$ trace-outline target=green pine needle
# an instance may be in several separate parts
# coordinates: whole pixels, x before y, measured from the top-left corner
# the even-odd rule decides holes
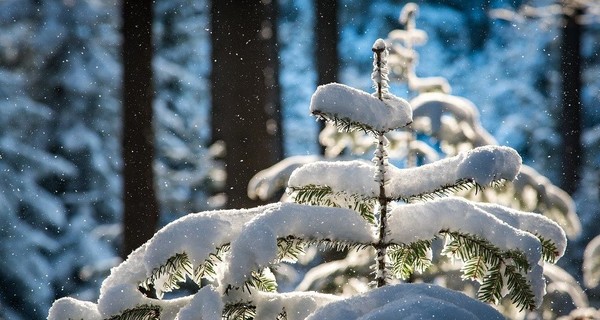
[[[398,278],[407,279],[416,271],[423,272],[432,265],[431,259],[427,257],[430,250],[432,241],[428,240],[421,240],[408,244],[392,245],[388,247],[387,251],[391,264],[391,273]]]
[[[168,259],[164,265],[154,269],[150,277],[140,284],[141,287],[147,290],[151,290],[151,288],[158,289],[156,293],[158,298],[161,299],[163,292],[168,292],[179,288],[179,282],[185,282],[186,277],[193,278],[193,267],[186,254],[184,253],[178,253]],[[166,278],[166,280],[162,281],[163,285],[160,289],[154,286],[158,279]]]
[[[500,266],[499,265],[490,269],[487,274],[483,277],[482,283],[477,294],[479,299],[484,302],[497,304],[502,296],[503,281],[503,277],[500,270]]]
[[[247,281],[247,285],[255,288],[260,291],[265,292],[276,292],[277,288],[277,284],[274,278],[265,273],[264,269],[259,272],[252,271],[250,279]]]
[[[464,262],[464,265],[462,269],[463,273],[462,278],[465,279],[474,280],[483,279],[488,269],[485,260],[482,256],[476,256]]]
[[[460,191],[466,191],[475,188],[475,193],[480,192],[487,187],[476,183],[471,179],[460,179],[453,184],[447,185],[442,186],[436,189],[422,194],[412,195],[405,198],[393,199],[391,200],[402,200],[409,203],[420,201],[434,200],[435,199],[445,197],[456,193]],[[504,179],[498,179],[500,180],[495,180],[490,183],[490,186],[496,188],[502,186],[507,181]]]
[[[298,203],[311,205],[348,208],[357,212],[366,220],[372,224],[376,223],[375,222],[374,210],[377,199],[366,198],[353,194],[348,194],[344,192],[335,192],[328,186],[307,185],[297,188],[290,188],[294,201]]]
[[[555,243],[550,240],[546,239],[538,234],[535,234],[538,238],[540,241],[542,250],[542,254],[544,261],[551,263],[555,263],[556,262],[556,258],[559,256],[559,252],[557,247]]]
[[[216,253],[211,253],[207,259],[200,265],[196,268],[194,272],[193,281],[200,285],[201,279],[204,278],[212,282],[215,279],[216,275],[215,267],[217,263],[221,262],[224,254],[229,251],[230,247],[229,243],[217,248]]]
[[[535,303],[535,296],[526,278],[519,271],[516,267],[512,266],[506,266],[504,274],[507,279],[507,286],[510,292],[511,301],[519,307],[521,312],[524,309],[533,310],[536,308]]]
[[[330,114],[317,111],[313,111],[313,115],[319,119],[333,123],[340,132],[345,132],[362,131],[366,133],[370,133],[376,136],[381,133],[373,128],[365,124],[359,122],[353,121],[347,118],[339,118],[335,115]]]
[[[194,269],[192,264],[185,252],[178,253],[168,259],[165,264],[153,270],[151,275],[144,281],[139,286],[149,291],[154,289],[158,289],[156,292],[159,299],[163,297],[163,292],[170,292],[180,288],[180,283],[186,282],[186,277],[191,279],[200,286],[202,277],[212,281],[216,275],[215,268],[216,264],[222,260],[222,256],[229,250],[229,243],[216,249],[216,252],[210,254],[208,259]],[[155,284],[160,278],[163,285],[161,288],[155,288]]]
[[[292,237],[286,238],[279,238],[277,241],[278,252],[277,259],[278,261],[291,262],[296,262],[299,256],[304,253],[304,248],[305,244],[299,239]]]
[[[126,310],[119,315],[113,316],[106,320],[160,320],[161,308],[162,307],[154,305],[143,305],[130,309]]]
[[[256,314],[256,307],[249,302],[239,302],[232,304],[228,304],[224,307],[222,319],[227,320],[253,320]]]

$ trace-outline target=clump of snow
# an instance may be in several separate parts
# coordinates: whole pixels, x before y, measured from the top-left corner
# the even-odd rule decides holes
[[[513,180],[519,172],[522,161],[518,153],[512,148],[500,146],[484,146],[472,150],[467,153],[468,155],[459,165],[457,172],[458,177],[466,177],[471,176],[475,182],[481,185],[487,185],[493,181],[502,179],[509,180]]]
[[[442,187],[454,185],[458,182],[467,180],[485,186],[496,180],[513,180],[518,173],[521,163],[521,157],[511,148],[499,146],[483,146],[458,155],[415,168],[400,169],[390,164],[386,172],[386,196],[392,199],[407,199],[436,192]],[[288,185],[292,190],[311,185],[330,187],[334,193],[344,192],[373,198],[379,196],[379,184],[371,178],[376,175],[376,168],[367,162],[356,160],[355,161],[319,162],[305,165],[295,170],[290,177]]]
[[[345,119],[351,122],[364,125],[372,130],[379,132],[384,132],[403,127],[412,122],[412,112],[407,101],[391,94],[388,94],[381,100],[363,91],[338,83],[330,83],[330,84],[319,86],[311,98],[310,111],[313,114],[322,116],[328,119]]]
[[[224,307],[224,304],[219,293],[210,286],[205,286],[199,290],[185,307],[181,308],[177,316],[176,320],[222,320],[222,311]]]
[[[232,242],[230,251],[231,257],[228,268],[225,272],[224,278],[232,285],[241,286],[253,270],[266,266],[275,260],[277,255],[277,239],[292,236],[300,239],[313,240],[328,240],[352,243],[370,243],[375,240],[371,230],[371,226],[354,211],[349,209],[309,206],[292,203],[279,203],[274,207],[270,208],[247,223],[239,236]]]
[[[283,309],[285,311],[287,320],[304,320],[312,313],[320,307],[332,302],[341,300],[341,297],[330,294],[326,294],[315,292],[302,292],[276,293],[258,292],[252,297],[257,306],[255,319],[276,319]]]
[[[382,51],[386,49],[386,44],[384,40],[380,38],[374,42],[372,49],[374,51]]]
[[[81,318],[85,315],[85,320],[98,320],[103,319],[98,311],[97,305],[91,302],[82,301],[68,297],[64,297],[55,301],[49,311],[48,319],[57,319],[55,320],[64,319],[74,319]]]
[[[305,320],[316,320],[325,319],[332,320],[363,319],[377,320],[392,319],[406,319],[410,320],[425,319],[454,319],[469,320],[484,319],[488,320],[505,318],[498,311],[486,304],[471,298],[462,293],[447,289],[439,286],[427,284],[401,284],[374,289],[369,292],[336,302],[331,303],[319,309]]]

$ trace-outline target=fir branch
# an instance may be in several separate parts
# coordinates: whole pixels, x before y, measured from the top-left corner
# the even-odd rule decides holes
[[[479,289],[477,293],[478,299],[484,302],[492,303],[496,304],[502,298],[503,279],[500,268],[500,264],[489,269],[488,272],[482,280],[482,284]]]
[[[142,288],[147,291],[155,290],[157,298],[161,299],[164,292],[170,292],[180,288],[179,284],[185,282],[187,277],[193,280],[196,284],[200,285],[202,278],[213,280],[216,275],[215,268],[216,263],[222,261],[222,257],[229,249],[229,243],[217,248],[216,253],[211,253],[205,261],[194,269],[192,264],[185,252],[178,253],[168,259],[165,264],[153,270],[150,276],[138,285]],[[157,282],[161,284],[160,288],[155,287]]]
[[[281,313],[277,316],[276,320],[287,320],[287,312],[285,311],[285,307],[284,307]]]
[[[390,258],[391,266],[391,270],[394,275],[395,276],[402,279],[408,279],[415,271],[422,272],[432,265],[431,259],[427,256],[431,248],[432,241],[428,240],[420,240],[409,244],[392,245],[388,247],[388,257]]]
[[[319,119],[329,122],[333,123],[337,129],[341,132],[345,132],[362,131],[368,134],[378,135],[381,132],[365,124],[360,122],[354,121],[348,118],[340,118],[335,115],[317,111],[313,111],[312,114]]]
[[[301,240],[291,237],[286,238],[281,238],[277,239],[277,245],[278,249],[277,260],[287,262],[293,262],[297,261],[298,257],[305,252],[304,249],[304,244]]]
[[[546,239],[540,235],[536,233],[535,235],[540,241],[542,250],[542,254],[544,261],[551,263],[555,263],[556,259],[560,254],[558,249],[555,243],[548,239]]]
[[[507,278],[507,286],[512,300],[518,307],[531,309],[535,308],[534,296],[531,286],[522,273],[527,272],[530,266],[523,252],[516,250],[502,251],[487,240],[478,236],[443,230],[440,234],[445,234],[449,240],[441,253],[460,258],[464,263],[461,269],[463,277],[481,282],[481,286],[478,292],[478,298],[483,301],[497,303],[502,296],[503,278]]]
[[[492,244],[487,240],[473,235],[456,232],[451,232],[447,230],[439,232],[449,237],[449,240],[442,251],[442,254],[459,258],[463,261],[467,261],[479,256],[483,257],[486,264],[494,266],[499,264],[501,262],[502,256],[501,250]]]
[[[177,253],[166,261],[164,265],[154,269],[149,277],[139,285],[146,290],[153,288],[156,290],[156,295],[160,300],[162,297],[164,292],[168,292],[179,288],[179,283],[184,282],[187,276],[193,279],[193,267],[186,253]],[[155,284],[161,282],[161,287],[157,288]]]
[[[229,243],[217,248],[215,253],[209,254],[209,258],[207,259],[195,269],[193,279],[193,281],[200,285],[201,279],[204,278],[212,282],[215,279],[216,275],[215,267],[217,263],[222,262],[222,258],[225,253],[229,251],[230,247]]]
[[[526,278],[519,271],[515,266],[506,266],[505,269],[504,274],[507,279],[507,286],[510,292],[511,301],[520,307],[520,311],[526,308],[529,310],[533,310],[536,308],[535,301],[535,296]]]
[[[161,308],[162,307],[154,305],[142,305],[134,308],[125,310],[119,315],[113,316],[105,320],[160,320]]]
[[[485,260],[482,256],[476,256],[464,262],[464,267],[462,268],[463,272],[462,278],[465,279],[474,280],[483,279],[488,269]]]
[[[258,272],[253,271],[250,278],[247,282],[246,288],[249,290],[248,285],[255,288],[260,291],[265,292],[276,292],[277,288],[277,284],[273,276],[269,273],[269,274],[265,273],[265,269],[264,268]]]
[[[302,245],[303,247],[310,246],[316,246],[326,250],[346,251],[349,250],[362,250],[372,245],[370,244],[356,243],[345,241],[332,240],[327,238],[323,239],[313,239],[309,238],[303,239],[290,235],[285,238],[280,238],[277,240],[292,241],[297,241],[298,245]]]
[[[487,187],[474,182],[472,179],[460,179],[453,184],[445,185],[431,191],[421,194],[409,196],[410,197],[399,199],[392,199],[395,200],[402,200],[408,203],[411,203],[419,201],[433,200],[437,198],[442,198],[461,191],[466,191],[471,189],[475,189],[475,194],[484,190]],[[505,184],[506,180],[504,179],[499,179],[491,182],[489,186],[495,188],[499,187]]]
[[[357,212],[366,220],[372,224],[375,224],[374,210],[376,199],[364,198],[358,195],[341,192],[334,193],[331,187],[327,186],[318,186],[313,184],[294,188],[288,188],[290,193],[292,193],[294,201],[297,203],[313,205],[343,208],[347,208]]]
[[[444,185],[438,188],[423,194],[413,195],[407,198],[402,200],[409,203],[418,201],[431,200],[448,196],[452,194],[456,193],[460,191],[465,191],[473,188],[480,189],[484,189],[480,186],[479,186],[470,179],[457,180],[454,184],[448,185]]]
[[[239,302],[232,304],[228,304],[224,307],[222,319],[227,320],[253,320],[256,314],[256,307],[249,302]]]

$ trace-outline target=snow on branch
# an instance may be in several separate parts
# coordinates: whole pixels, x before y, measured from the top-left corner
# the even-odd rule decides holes
[[[475,206],[493,215],[504,222],[515,228],[523,230],[535,235],[539,238],[542,243],[542,248],[545,260],[553,263],[563,256],[567,245],[567,241],[565,232],[557,223],[546,217],[540,214],[522,211],[491,203],[484,203],[476,202]],[[547,241],[547,246],[543,243]]]
[[[390,164],[386,173],[389,180],[386,186],[386,194],[388,198],[396,200],[408,200],[440,194],[466,183],[470,183],[483,187],[504,180],[513,180],[519,171],[521,164],[521,157],[511,148],[499,146],[483,146],[458,155],[415,168],[400,169]],[[376,168],[367,162],[356,160],[357,161],[319,162],[305,165],[295,170],[289,179],[288,186],[291,191],[299,190],[307,186],[314,186],[329,187],[335,193],[343,192],[360,195],[365,198],[374,198],[378,196],[379,186],[372,178],[375,174]]]
[[[322,159],[323,157],[315,155],[301,155],[286,158],[274,165],[255,174],[249,182],[247,191],[249,198],[254,199],[267,200],[279,191],[286,188],[288,178],[295,169],[305,164],[312,163]]]
[[[517,228],[529,225],[534,219],[530,216],[522,216],[517,212],[503,212],[497,207],[491,206],[487,207],[459,198],[452,197],[424,203],[410,204],[398,207],[391,212],[390,222],[390,237],[391,241],[404,244],[418,241],[434,239],[440,232],[451,233],[456,238],[465,235],[473,236],[472,239],[482,239],[501,250],[503,256],[510,257],[501,263],[505,265],[511,261],[516,265],[507,265],[504,270],[493,268],[487,271],[504,272],[504,277],[509,271],[514,277],[521,273],[512,269],[520,269],[523,262],[519,262],[518,256],[522,254],[526,260],[526,264],[530,270],[525,270],[527,282],[533,295],[531,303],[524,301],[516,303],[532,308],[539,307],[545,292],[545,283],[543,277],[542,245],[537,237],[531,233]],[[552,238],[557,237],[557,247],[561,247],[566,242],[564,235],[560,236],[554,228],[556,224],[546,219],[538,219],[537,223],[543,224],[535,229],[545,233],[540,235]],[[502,285],[493,290],[500,294]],[[483,270],[485,275],[486,266],[482,266]],[[485,210],[490,209],[495,215]],[[500,219],[506,218],[507,222]]]
[[[401,284],[383,287],[350,298],[331,303],[319,309],[305,320],[336,319],[441,319],[446,319],[451,315],[452,319],[474,320],[481,319],[505,319],[498,311],[486,304],[468,297],[462,293],[431,284]]]
[[[532,203],[527,204],[527,210],[541,212],[546,216],[557,222],[565,231],[569,237],[576,237],[581,231],[581,223],[575,209],[575,204],[572,198],[564,191],[551,183],[549,179],[545,177],[529,166],[523,165],[518,176],[513,185],[517,196],[524,202],[528,200],[526,195],[529,195],[533,189],[535,194],[530,196]]]
[[[323,118],[347,129],[357,128],[361,130],[377,133],[381,133],[403,127],[412,122],[412,114],[409,103],[403,99],[390,94],[385,95],[381,100],[370,94],[339,83],[330,83],[330,84],[319,86],[311,99],[310,112],[318,117]]]
[[[497,144],[495,139],[481,126],[478,109],[472,102],[464,98],[441,93],[424,93],[419,95],[410,101],[410,104],[413,108],[413,116],[415,120],[416,129],[432,135],[440,140],[452,140],[454,138],[444,135],[445,131],[443,127],[443,116],[449,114],[453,116],[458,124],[463,123],[467,125],[462,127],[466,139],[475,147],[486,145],[493,145]],[[429,119],[426,127],[422,125],[424,123],[423,119]]]
[[[97,305],[91,302],[78,300],[70,297],[63,297],[54,302],[49,312],[48,319],[52,320],[53,319],[59,320],[60,319],[76,319],[81,318],[85,315],[85,320],[98,320],[102,319],[102,318],[97,308]]]
[[[127,259],[116,268],[111,269],[111,274],[103,281],[100,291],[100,295],[97,306],[99,312],[103,319],[123,314],[127,312],[131,312],[133,307],[137,310],[146,310],[152,313],[159,309],[161,319],[174,319],[178,311],[190,301],[191,297],[186,297],[169,300],[164,300],[152,299],[144,295],[138,290],[139,284],[143,282],[147,277],[145,269],[143,267],[143,260],[148,248],[146,243],[129,255]],[[79,318],[86,318],[87,314],[83,314]]]
[[[231,259],[224,276],[231,285],[240,287],[247,281],[251,271],[266,267],[271,263],[277,260],[278,252],[278,239],[292,237],[305,241],[311,241],[320,240],[345,243],[351,246],[372,243],[374,239],[370,225],[355,212],[348,209],[308,206],[291,203],[278,203],[277,205],[257,216],[246,224],[242,232],[231,245]]]
[[[140,285],[152,284],[156,290],[157,295],[161,296],[163,291],[169,291],[177,286],[172,283],[188,276],[195,279],[193,272],[198,272],[194,268],[203,266],[219,248],[228,245],[240,231],[244,223],[262,212],[278,207],[277,203],[250,209],[211,211],[188,215],[169,224],[162,229],[150,240],[131,254],[122,264],[111,270],[111,274],[102,284],[97,308],[104,319],[116,315],[122,314],[133,306],[161,307],[161,319],[173,319],[181,307],[189,303],[190,297],[168,300],[150,299],[138,290]]]

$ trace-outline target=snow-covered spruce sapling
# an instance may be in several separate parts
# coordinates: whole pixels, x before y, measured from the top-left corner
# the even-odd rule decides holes
[[[385,285],[391,277],[402,277],[416,269],[421,270],[429,265],[432,238],[446,238],[444,253],[465,261],[464,276],[481,281],[480,298],[493,303],[508,292],[516,304],[525,308],[538,307],[544,293],[542,270],[543,260],[552,261],[562,256],[566,242],[562,228],[542,216],[515,211],[500,206],[470,202],[459,198],[449,198],[428,202],[419,201],[452,189],[471,185],[479,188],[515,177],[520,167],[520,156],[511,148],[487,146],[416,168],[400,169],[387,162],[385,133],[411,123],[411,110],[407,102],[389,93],[387,85],[386,48],[382,39],[374,44],[374,80],[376,91],[374,95],[340,84],[329,84],[318,88],[311,99],[311,112],[348,130],[359,129],[373,135],[377,145],[373,164],[365,161],[316,162],[307,164],[293,172],[288,183],[292,198],[301,203],[277,203],[250,209],[212,211],[187,215],[167,225],[145,244],[136,250],[103,281],[97,304],[64,297],[56,301],[50,311],[49,319],[83,318],[88,319],[130,319],[142,317],[166,319],[321,319],[340,319],[345,314],[362,315],[403,309],[410,314],[429,318],[451,311],[482,319],[500,319],[500,315],[489,306],[438,286],[405,284]],[[339,296],[312,292],[276,293],[277,283],[272,272],[278,262],[295,260],[307,244],[342,248],[376,248],[375,282],[379,287],[347,303]],[[163,293],[173,291],[186,279],[190,279],[200,287],[197,292],[183,297],[163,299]],[[444,308],[427,308],[415,301],[439,301]]]
[[[343,130],[359,129],[375,136],[377,146],[373,166],[361,161],[331,162],[318,162],[304,165],[292,174],[288,184],[295,201],[302,203],[355,208],[366,218],[377,217],[378,241],[374,246],[377,251],[376,284],[381,285],[386,282],[388,269],[396,277],[403,278],[416,270],[422,270],[430,264],[431,239],[442,236],[446,241],[443,253],[463,261],[463,277],[481,282],[478,297],[487,302],[497,302],[505,293],[509,293],[514,303],[523,308],[533,309],[540,304],[544,289],[542,270],[543,260],[553,262],[563,254],[566,242],[563,230],[555,223],[540,215],[522,212],[494,205],[484,205],[457,198],[442,199],[429,202],[419,202],[444,194],[450,190],[473,186],[477,189],[514,179],[521,165],[521,159],[513,149],[497,146],[485,146],[417,168],[399,169],[387,163],[384,133],[410,123],[410,114],[401,120],[406,122],[398,127],[394,120],[400,119],[394,106],[403,105],[387,91],[387,75],[378,72],[387,72],[386,64],[377,61],[387,55],[378,51],[385,42],[377,40],[374,47],[375,66],[373,76],[376,92],[369,98],[383,101],[380,118],[373,116],[373,109],[367,106],[377,106],[376,102],[366,103],[368,94],[339,84],[331,84],[319,87],[311,101],[311,112],[317,116],[333,122]],[[370,213],[377,206],[377,215]]]

